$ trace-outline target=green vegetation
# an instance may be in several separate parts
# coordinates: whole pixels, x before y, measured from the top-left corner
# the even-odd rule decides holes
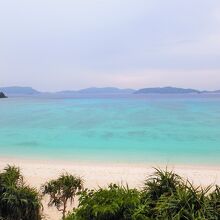
[[[56,179],[48,182],[42,186],[42,195],[49,195],[49,206],[55,206],[58,210],[62,212],[62,218],[66,220],[220,220],[220,186],[212,186],[205,188],[193,186],[189,181],[185,181],[178,175],[171,171],[156,169],[154,174],[145,180],[141,189],[131,189],[127,186],[111,184],[106,188],[101,188],[93,190],[83,189],[83,182],[81,178],[68,174],[63,174]],[[7,166],[0,174],[0,220],[43,220],[42,214],[41,195],[34,189],[25,184],[19,168],[12,166]],[[66,216],[68,203],[73,205],[74,200],[76,196],[79,196],[79,203],[77,208],[75,208]]]
[[[62,174],[58,179],[49,181],[44,186],[43,184],[42,191],[43,195],[48,195],[50,196],[50,200],[48,204],[48,206],[54,206],[58,209],[57,210],[62,212],[63,219],[65,219],[66,211],[68,203],[69,200],[71,204],[73,204],[76,194],[82,190],[83,186],[83,181],[81,178],[68,174]]]
[[[181,177],[174,173],[166,170],[164,171],[156,169],[154,175],[145,180],[144,187],[140,191],[126,187],[114,185],[110,185],[107,189],[89,190],[82,191],[79,201],[80,202],[78,208],[73,210],[73,212],[64,220],[143,220],[220,220],[220,189],[217,185],[214,191],[210,194],[211,187],[206,188],[204,189],[200,187],[195,187],[188,181],[184,181]]]
[[[25,184],[19,168],[12,166],[7,166],[0,174],[0,219],[9,220],[38,220],[42,219],[41,210],[42,206],[41,203],[41,199],[36,189],[32,188]]]
[[[112,220],[127,219],[131,219],[130,216],[132,216],[135,211],[136,207],[140,206],[140,199],[139,192],[135,189],[129,189],[128,187],[120,186],[112,184],[106,189],[99,188],[97,191],[93,190],[86,190],[82,192],[79,201],[79,205],[78,209],[76,209],[75,213],[66,218],[66,220],[70,220],[74,219],[81,220],[87,219],[94,220]]]

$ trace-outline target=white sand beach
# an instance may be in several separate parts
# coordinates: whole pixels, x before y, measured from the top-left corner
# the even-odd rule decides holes
[[[169,170],[173,170],[181,176],[190,180],[196,185],[206,186],[212,184],[220,184],[220,166],[207,166],[185,165],[177,165],[169,164],[171,165],[148,164],[118,164],[86,162],[76,162],[56,161],[34,160],[10,158],[0,158],[0,169],[3,169],[7,164],[19,166],[24,176],[27,183],[39,189],[42,184],[51,179],[58,177],[60,173],[67,172],[80,176],[85,180],[85,187],[90,188],[96,188],[100,186],[107,186],[110,182],[127,184],[131,187],[142,187],[142,184],[145,178],[154,172],[153,167],[164,168],[168,168]],[[44,203],[44,212],[48,219],[52,220],[56,220],[60,219],[60,213],[54,208],[47,208],[47,202],[45,198]]]

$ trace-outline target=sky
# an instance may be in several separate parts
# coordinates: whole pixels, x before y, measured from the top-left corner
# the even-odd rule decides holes
[[[179,87],[211,90],[220,89],[220,0],[214,0],[88,0],[22,0],[16,1],[9,0],[0,2],[0,86],[31,86],[42,91],[53,91],[71,89],[77,89],[94,86],[100,87],[109,86],[124,88],[137,88],[163,86],[175,86]]]

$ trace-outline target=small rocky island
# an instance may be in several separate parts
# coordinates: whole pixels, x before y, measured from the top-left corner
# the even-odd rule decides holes
[[[7,98],[7,96],[2,92],[0,92],[0,98]]]

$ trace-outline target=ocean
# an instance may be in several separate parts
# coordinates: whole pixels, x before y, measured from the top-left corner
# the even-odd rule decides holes
[[[134,95],[122,97],[113,96],[103,97],[85,97],[65,98],[43,97],[17,97],[0,100],[0,157],[10,157],[63,160],[74,161],[112,162],[119,163],[146,163],[159,164],[163,163],[196,164],[220,164],[220,95],[184,95],[180,96],[174,95],[154,95],[142,96]]]

